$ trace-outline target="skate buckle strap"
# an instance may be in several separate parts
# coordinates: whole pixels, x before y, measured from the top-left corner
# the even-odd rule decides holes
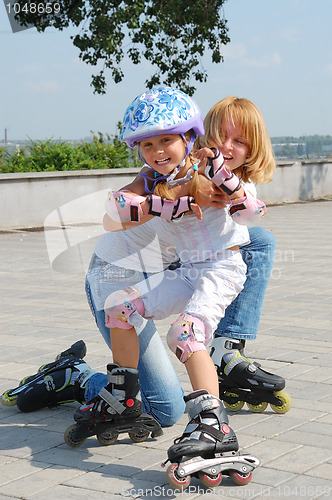
[[[190,407],[188,404],[186,409],[189,415],[189,418],[192,419],[202,412],[205,411],[211,410],[219,407],[221,404],[220,400],[214,396],[207,394],[208,395],[204,395],[197,397],[194,401],[194,405]]]
[[[245,343],[243,340],[233,339],[227,339],[224,344],[225,349],[229,350],[233,350],[236,349],[240,351],[240,349],[243,349],[245,345]],[[219,338],[223,338],[221,337],[216,337]]]
[[[86,363],[85,367],[80,367],[81,372],[78,377],[77,380],[80,386],[80,387],[84,387],[87,381],[93,374],[98,373],[94,370],[92,370]]]
[[[249,363],[248,368],[251,372],[255,372],[258,368],[246,358],[241,355],[239,351],[237,351],[236,356],[224,367],[224,371],[225,375],[229,375],[233,368],[239,364],[243,363],[243,361]]]
[[[203,423],[198,423],[190,422],[187,426],[180,439],[187,437],[190,437],[193,432],[201,432],[207,434],[217,440],[221,442],[222,441],[225,434],[226,433],[222,432],[214,427],[210,425],[207,425]]]
[[[183,433],[182,437],[189,436],[196,430],[198,429],[199,425],[198,423],[191,422],[189,423],[188,423],[186,427],[184,432]]]
[[[112,414],[116,413],[115,412],[119,414],[123,413],[125,409],[126,409],[124,405],[118,401],[115,397],[104,388],[102,388],[99,393],[99,395],[109,406],[109,408],[107,408],[107,412]]]
[[[229,340],[227,340],[224,345],[226,349],[231,350],[233,349],[233,342]]]
[[[221,431],[210,425],[207,425],[203,423],[200,423],[198,426],[197,431],[199,431],[209,435],[217,440],[221,442],[223,440],[225,433]],[[228,427],[227,425],[227,429],[229,429]]]
[[[247,368],[249,372],[250,371],[252,373],[256,373],[256,372],[258,368],[256,364],[254,363],[250,363]]]
[[[125,381],[125,376],[122,374],[115,374],[109,373],[108,376],[108,383],[111,383],[115,385],[122,386],[124,385]]]

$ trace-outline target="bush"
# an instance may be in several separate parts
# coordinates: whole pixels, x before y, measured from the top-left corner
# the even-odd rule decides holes
[[[30,140],[22,147],[17,146],[15,150],[10,150],[6,148],[0,148],[0,173],[28,172],[61,171],[121,168],[140,167],[141,163],[138,159],[136,153],[118,139],[118,135],[113,138],[108,135],[105,136],[99,132],[98,136],[92,133],[92,142],[70,143],[63,141],[54,141],[50,139],[43,141],[38,140],[36,141]]]

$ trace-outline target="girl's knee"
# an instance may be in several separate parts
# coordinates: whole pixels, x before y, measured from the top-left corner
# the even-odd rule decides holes
[[[153,416],[160,424],[163,427],[169,427],[173,425],[180,419],[183,414],[185,410],[185,404],[182,396],[178,401],[171,401],[167,403],[164,402],[163,405],[153,407],[150,412]]]
[[[148,400],[142,393],[143,411],[154,417],[162,427],[169,427],[175,424],[183,414],[185,410],[185,405],[183,397],[184,393],[180,385],[176,388],[172,388],[172,391],[168,391],[162,395],[159,396],[157,401],[150,398]]]

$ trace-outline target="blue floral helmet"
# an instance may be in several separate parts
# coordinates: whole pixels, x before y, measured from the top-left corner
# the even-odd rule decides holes
[[[173,88],[165,86],[149,90],[136,97],[126,110],[123,121],[123,126],[120,138],[122,142],[126,142],[129,147],[133,147],[142,140],[165,133],[179,134],[183,135],[190,130],[193,130],[194,134],[199,136],[204,135],[204,128],[201,113],[195,101],[183,92]]]

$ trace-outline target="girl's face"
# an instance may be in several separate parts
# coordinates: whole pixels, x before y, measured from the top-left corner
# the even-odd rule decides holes
[[[184,142],[182,138],[179,134],[163,134],[156,137],[152,137],[141,141],[139,145],[141,155],[143,156],[147,164],[159,173],[163,175],[166,175],[172,172],[180,163],[184,158],[186,150]]]
[[[233,170],[239,167],[245,163],[246,159],[250,152],[250,150],[248,142],[241,134],[240,128],[228,120],[224,131],[224,140],[219,148],[223,156],[225,161],[225,165],[229,170]]]

